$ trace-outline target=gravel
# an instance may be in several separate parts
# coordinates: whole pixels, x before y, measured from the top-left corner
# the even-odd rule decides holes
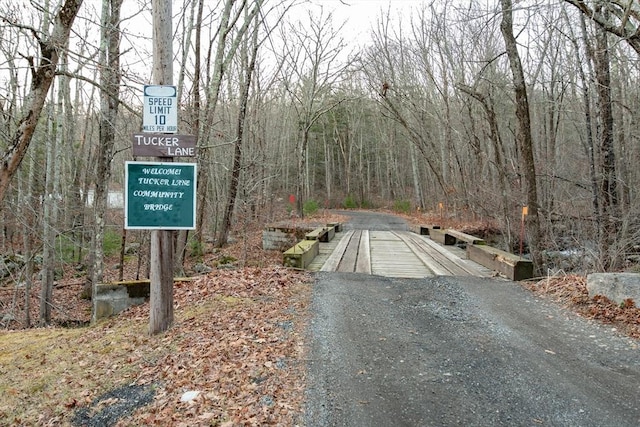
[[[435,277],[420,279],[395,279],[352,273],[323,273],[316,274],[309,339],[311,343],[305,417],[307,426],[527,426],[640,426],[640,353],[637,340],[618,335],[613,329],[579,317],[550,302],[538,298],[514,282],[492,278]],[[367,223],[370,217],[358,222]]]
[[[155,392],[151,386],[129,385],[114,389],[96,398],[89,406],[78,409],[73,417],[72,424],[79,427],[107,427],[115,425],[119,420],[131,414],[138,408],[149,404],[153,399]]]

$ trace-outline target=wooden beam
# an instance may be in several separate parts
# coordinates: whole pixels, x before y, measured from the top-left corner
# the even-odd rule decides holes
[[[355,231],[350,229],[340,241],[321,269],[320,271],[337,271],[337,269],[349,243]]]
[[[361,273],[372,274],[370,251],[369,230],[363,230],[362,233],[358,250],[358,256],[355,269],[356,272]]]
[[[509,279],[514,281],[525,280],[533,277],[533,265],[532,261],[522,258],[518,256],[487,245],[467,245],[467,254],[470,259],[486,267],[496,271],[502,274]]]
[[[437,229],[430,229],[429,234],[430,238],[436,242],[446,245],[455,245],[456,241],[455,237],[448,234],[443,230]]]
[[[464,233],[460,231],[451,229],[448,229],[444,232],[459,241],[462,241],[468,244],[483,245],[487,243],[481,238],[468,234]]]
[[[342,272],[356,272],[356,264],[362,231],[358,230],[353,233],[352,237],[349,242],[347,248],[341,261],[338,267],[337,271]]]

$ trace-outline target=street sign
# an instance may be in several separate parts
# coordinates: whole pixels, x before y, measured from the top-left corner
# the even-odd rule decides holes
[[[195,229],[196,211],[196,163],[131,162],[127,161],[126,165],[125,174],[126,189],[125,194],[125,229],[163,229],[168,230]]]
[[[172,134],[174,135],[142,133],[144,134],[132,134],[132,147],[134,156],[163,157],[194,157],[196,153],[196,139],[194,135],[186,135]]]
[[[177,114],[178,110],[177,95],[177,91],[175,86],[159,85],[144,85],[144,92],[143,119],[143,132],[172,133],[177,133]]]

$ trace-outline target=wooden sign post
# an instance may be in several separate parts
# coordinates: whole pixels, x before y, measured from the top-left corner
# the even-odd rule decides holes
[[[151,233],[150,274],[150,317],[149,332],[153,335],[168,330],[173,323],[174,315],[173,299],[174,259],[173,237],[174,231],[170,230],[153,229]],[[173,79],[173,59],[172,44],[173,40],[172,19],[172,0],[157,0],[152,2],[153,28],[153,84],[158,85],[172,85]],[[166,120],[152,114],[148,116],[158,120]],[[156,127],[152,130],[148,127],[147,131],[156,131]],[[143,129],[151,124],[143,124]],[[167,159],[159,158],[160,162]],[[176,104],[173,109],[178,109]]]
[[[519,255],[522,256],[523,254],[523,249],[525,230],[525,219],[528,214],[528,206],[523,206],[522,209],[521,223],[520,238],[520,251]]]

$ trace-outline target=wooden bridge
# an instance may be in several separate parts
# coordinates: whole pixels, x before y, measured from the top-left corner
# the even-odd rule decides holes
[[[385,231],[351,230],[336,234],[336,238],[329,242],[320,244],[320,253],[309,266],[310,270],[319,271],[359,272],[389,277],[410,278],[418,278],[437,275],[468,276],[490,276],[492,271],[467,259],[465,250],[455,247],[445,247],[424,236],[406,231]]]

